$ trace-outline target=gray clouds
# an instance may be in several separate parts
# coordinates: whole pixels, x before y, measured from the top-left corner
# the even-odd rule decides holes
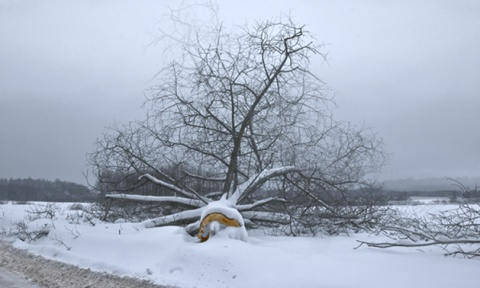
[[[377,8],[366,17],[360,17],[368,20],[355,22],[356,35],[366,34],[365,38],[353,43],[362,43],[361,53],[352,53],[344,55],[357,55],[357,59],[352,63],[344,62],[332,64],[333,69],[340,68],[340,74],[347,79],[338,78],[331,83],[334,88],[339,88],[337,95],[340,107],[344,109],[342,113],[350,114],[358,120],[363,116],[366,122],[372,124],[385,140],[387,149],[393,153],[391,176],[400,177],[415,177],[472,176],[480,174],[480,92],[480,39],[477,35],[480,30],[480,5],[461,1],[453,3],[438,1],[412,5],[404,4],[400,7],[393,5],[387,8]],[[332,49],[332,53],[338,53],[336,49]],[[353,35],[347,38],[354,39]]]
[[[312,59],[312,68],[330,87],[335,95],[337,117],[371,126],[385,142],[387,151],[392,154],[392,160],[382,178],[442,176],[478,176],[480,172],[480,48],[480,3],[473,1],[305,1],[240,1],[220,3],[220,17],[228,24],[268,18],[288,12],[296,22],[305,23],[318,40],[326,44],[323,51],[328,52],[328,64],[319,59]],[[161,16],[168,14],[167,3],[158,1],[4,1],[0,2],[0,165],[0,177],[59,178],[83,183],[82,173],[86,170],[85,153],[92,151],[95,140],[105,131],[104,127],[116,121],[124,122],[142,117],[143,90],[153,84],[150,80],[164,64],[160,47],[150,45],[157,30],[162,27]]]
[[[101,137],[104,127],[116,120],[125,122],[141,115],[140,107],[143,102],[143,89],[154,73],[154,67],[142,67],[149,59],[145,49],[151,40],[148,29],[154,29],[157,13],[146,6],[140,13],[129,18],[129,7],[123,5],[116,7],[113,2],[81,1],[74,2],[58,1],[5,1],[0,4],[0,33],[2,40],[0,47],[0,132],[2,136],[0,143],[0,177],[27,177],[52,179],[57,178],[84,183],[82,172],[86,170],[85,154],[91,151],[96,138]]]

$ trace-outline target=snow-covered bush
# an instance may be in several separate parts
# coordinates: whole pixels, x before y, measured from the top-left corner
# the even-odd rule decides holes
[[[19,221],[14,223],[8,232],[6,236],[10,237],[14,237],[22,241],[30,242],[35,241],[43,237],[47,237],[49,235],[52,225],[45,223],[41,225],[34,224],[30,223],[26,223],[25,221]]]

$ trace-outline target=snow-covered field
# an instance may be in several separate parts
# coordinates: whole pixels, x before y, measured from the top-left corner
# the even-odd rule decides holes
[[[180,228],[172,227],[145,229],[142,225],[134,223],[103,223],[98,221],[95,226],[83,222],[75,223],[76,210],[66,209],[70,204],[56,203],[59,210],[53,219],[27,220],[26,210],[32,210],[32,205],[14,205],[10,203],[0,205],[0,231],[10,231],[13,223],[24,221],[30,229],[50,228],[48,235],[29,243],[16,240],[14,246],[51,259],[98,271],[148,280],[159,284],[183,287],[367,287],[394,287],[480,288],[480,259],[445,257],[441,248],[427,247],[422,250],[407,248],[378,249],[363,247],[353,249],[358,246],[357,240],[379,241],[386,240],[381,236],[370,236],[366,234],[357,234],[349,236],[283,237],[266,236],[260,231],[249,231],[249,242],[230,239],[226,233],[220,232],[205,243],[197,243]],[[411,207],[419,213],[438,211],[448,206],[428,205]]]

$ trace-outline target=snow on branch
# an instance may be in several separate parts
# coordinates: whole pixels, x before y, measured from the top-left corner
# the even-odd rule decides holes
[[[284,166],[286,167],[272,168],[274,169],[265,170],[254,176],[250,178],[245,182],[238,186],[234,193],[227,199],[231,202],[235,204],[239,203],[247,197],[262,185],[266,182],[272,178],[283,175],[293,172],[300,171],[293,166]]]
[[[171,225],[186,224],[191,223],[199,219],[204,209],[203,207],[192,210],[188,210],[169,215],[164,216],[148,220],[142,222],[145,228],[151,228],[155,227]]]
[[[182,197],[168,196],[150,196],[142,195],[120,194],[108,194],[104,196],[106,198],[124,200],[129,200],[143,202],[156,202],[154,203],[163,202],[169,202],[187,205],[188,206],[198,207],[202,207],[206,205],[204,202],[196,199],[190,199]]]
[[[182,189],[177,186],[163,181],[149,174],[144,174],[137,179],[139,180],[143,178],[146,178],[151,181],[162,186],[172,190],[188,197],[189,198],[196,198],[200,200],[204,203],[207,204],[212,201],[204,197],[203,197],[197,193],[193,192],[189,192]]]
[[[365,241],[357,240],[357,242],[361,243],[357,248],[363,245],[367,245],[369,247],[381,248],[402,247],[421,247],[437,245],[465,244],[480,244],[480,240],[468,239],[456,239],[454,240],[438,240],[418,243],[416,242],[407,241],[403,240],[404,241],[390,242],[369,242]]]
[[[218,201],[211,202],[202,211],[200,228],[197,237],[203,242],[209,239],[210,235],[213,235],[221,229],[221,226],[215,224],[210,226],[210,223],[217,222],[223,226],[236,227],[234,231],[236,232],[228,236],[232,238],[247,241],[248,237],[244,224],[244,220],[240,212],[232,206],[232,203],[223,198]]]

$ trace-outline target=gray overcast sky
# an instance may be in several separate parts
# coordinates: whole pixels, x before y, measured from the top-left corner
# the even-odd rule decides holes
[[[480,175],[480,1],[457,0],[405,1],[345,1],[339,0],[249,1],[220,1],[220,18],[228,24],[241,24],[252,19],[269,19],[288,12],[297,23],[304,23],[320,42],[327,44],[323,52],[328,52],[328,63],[313,58],[312,68],[328,84],[335,96],[337,118],[371,126],[384,141],[387,152],[392,154],[390,163],[380,179],[438,177],[472,177]],[[179,1],[68,1],[44,0],[26,1],[0,0],[0,177],[57,179],[85,183],[82,173],[87,170],[85,154],[93,150],[95,142],[110,124],[143,118],[144,112],[140,107],[144,100],[144,90],[155,83],[149,81],[162,66],[162,48],[151,44],[162,25],[162,17],[168,13],[167,5],[174,5]]]

